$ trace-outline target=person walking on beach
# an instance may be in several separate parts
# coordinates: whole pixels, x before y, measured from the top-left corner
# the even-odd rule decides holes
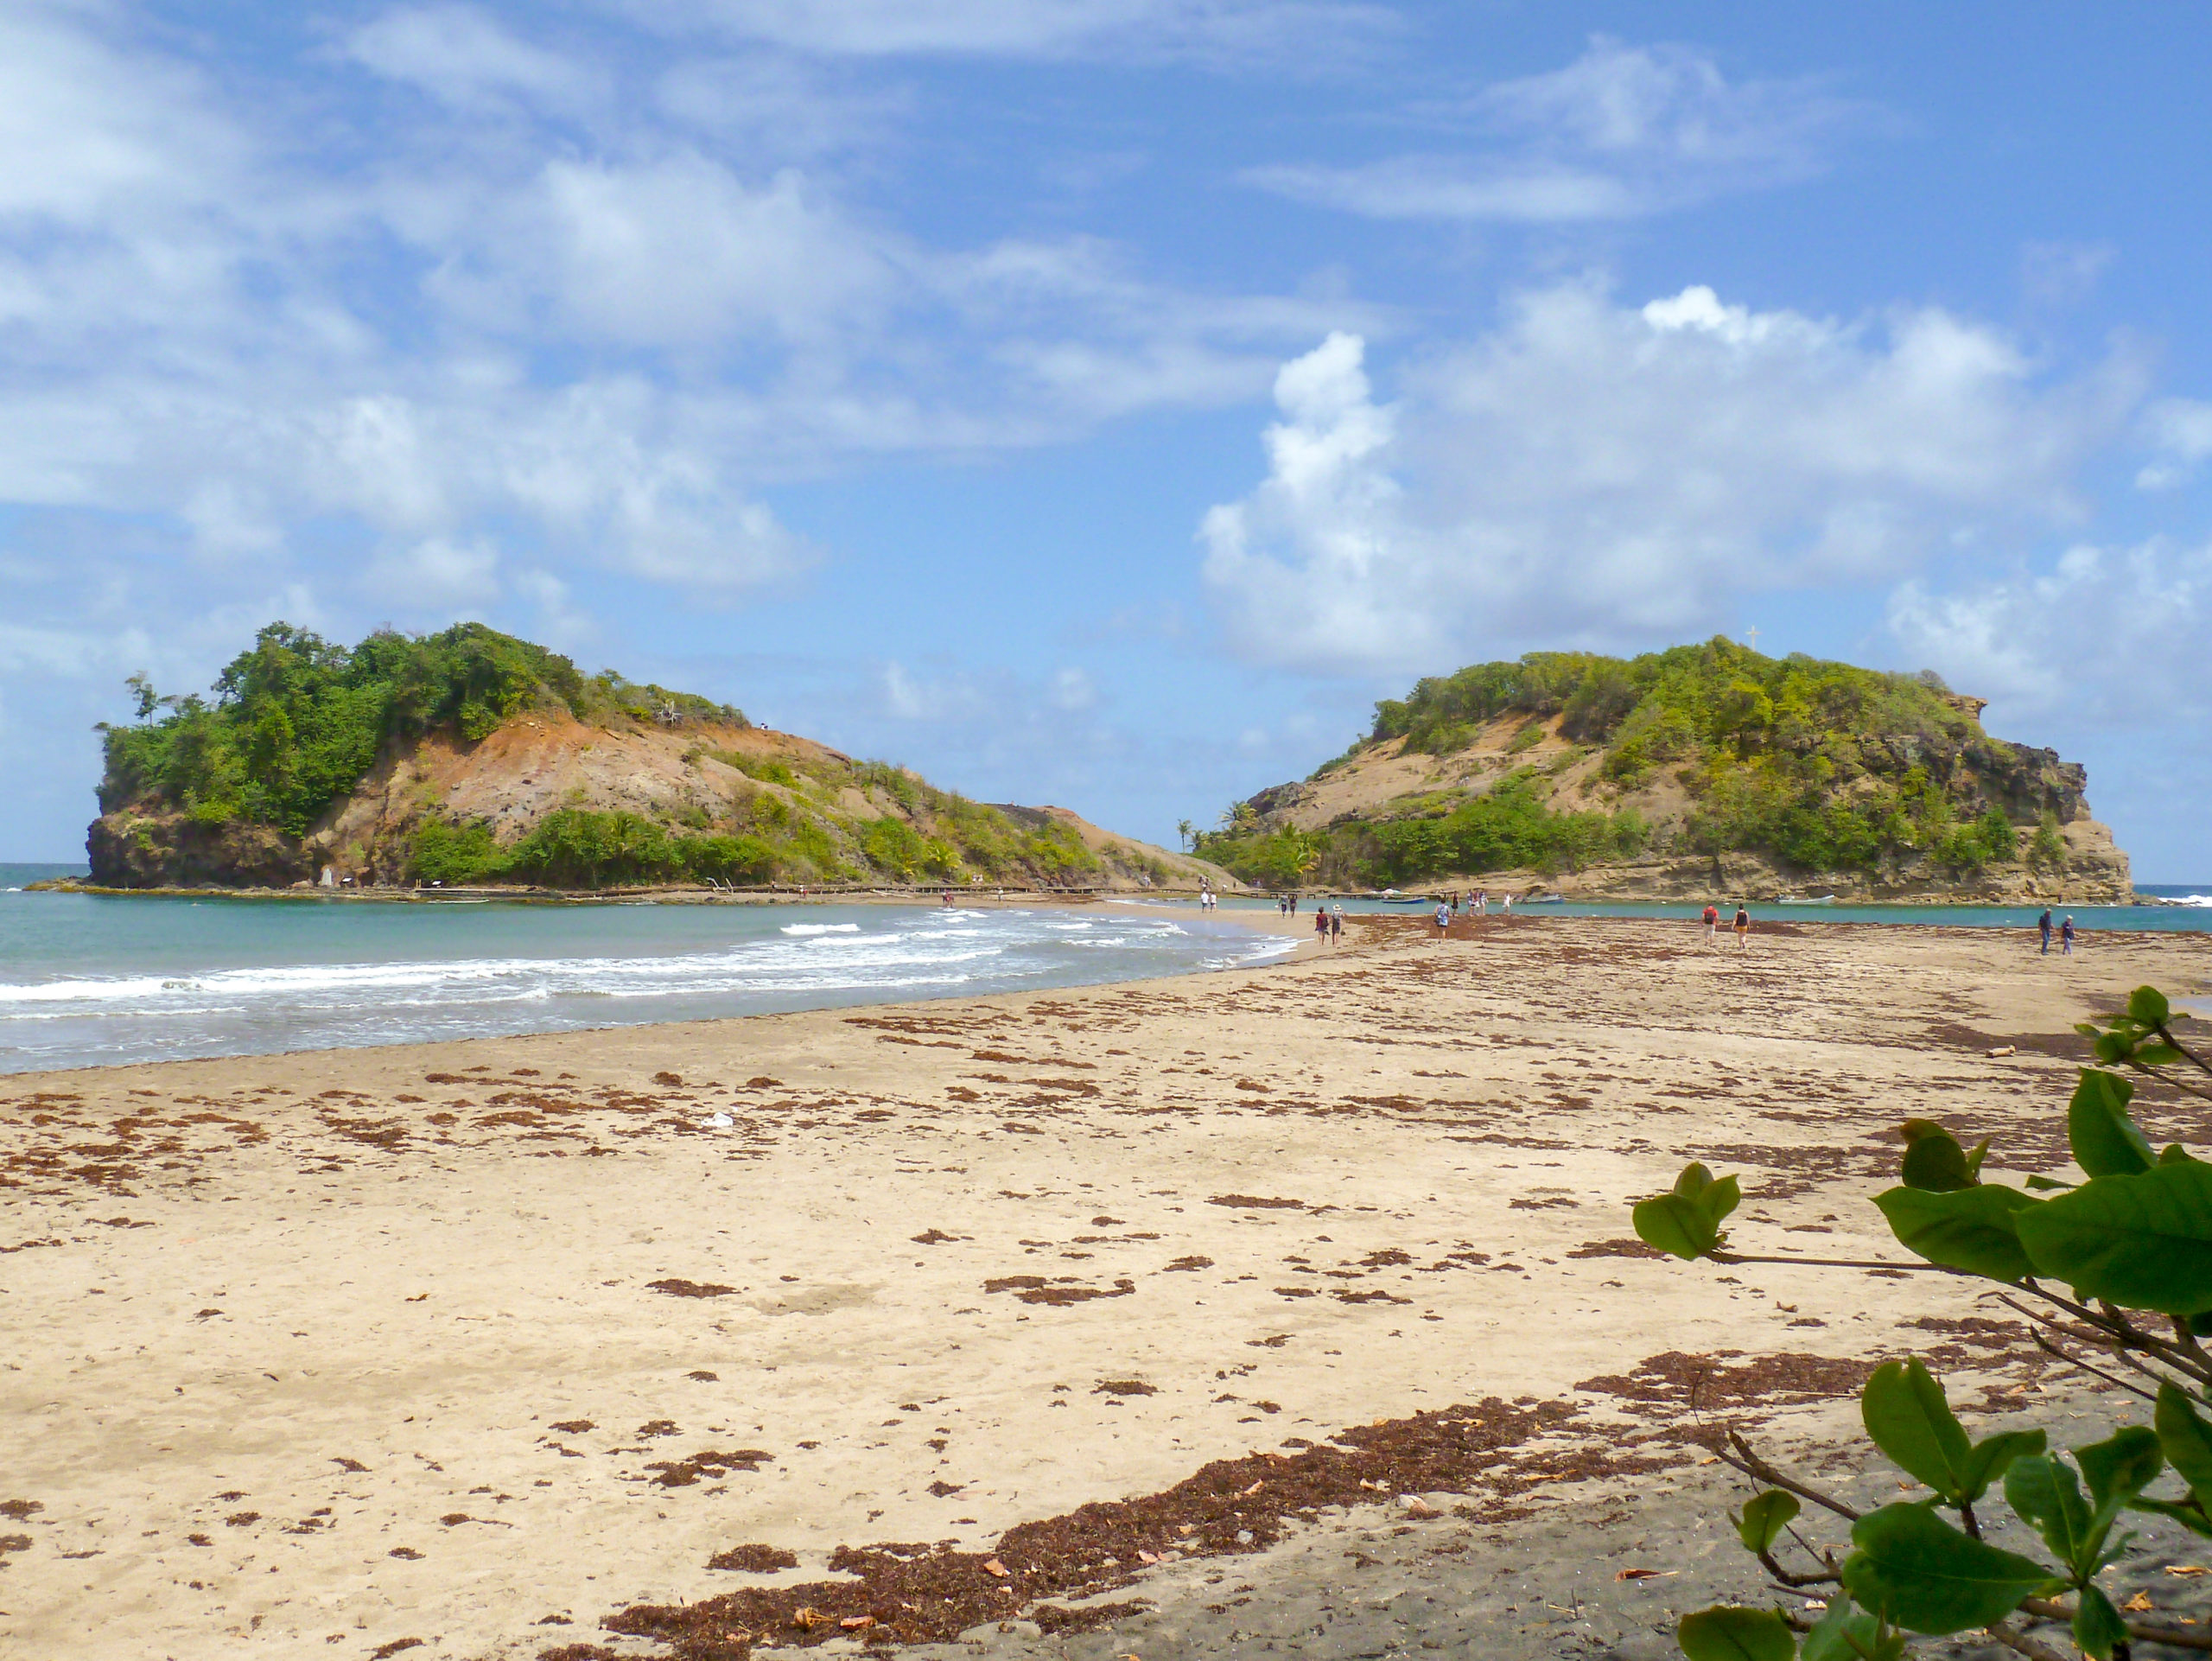
[[[2063,920],[2061,929],[2062,955],[2071,955],[2076,935],[2075,922],[2071,915],[2068,914]]]
[[[1735,913],[1732,926],[1740,952],[1745,950],[1751,920],[1746,908],[1740,904]]]
[[[1440,901],[1435,913],[1434,921],[1439,931],[1440,938],[1443,937],[1448,930],[1450,920],[1450,913],[1446,904]]]
[[[1329,939],[1328,921],[1325,909],[1317,906],[1314,916],[1317,943],[1326,945]]]
[[[1704,943],[1706,950],[1712,950],[1716,943],[1719,913],[1716,907],[1709,902],[1702,913]]]
[[[1456,920],[1459,914],[1460,907],[1460,896],[1459,891],[1453,891],[1450,896],[1450,909],[1452,919]]]
[[[1344,926],[1344,913],[1342,905],[1339,903],[1335,906],[1330,917],[1330,937],[1332,943],[1340,939]]]
[[[2038,926],[2041,939],[2041,955],[2048,955],[2053,930],[2052,913],[2046,907],[2042,913],[2038,920]]]

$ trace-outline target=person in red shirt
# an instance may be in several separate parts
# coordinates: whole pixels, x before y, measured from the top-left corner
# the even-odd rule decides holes
[[[1702,915],[1704,929],[1704,943],[1707,949],[1711,949],[1715,943],[1719,917],[1717,907],[1709,903],[1704,909]]]

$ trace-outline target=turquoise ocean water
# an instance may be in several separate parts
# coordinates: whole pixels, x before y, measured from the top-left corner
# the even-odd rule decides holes
[[[1286,955],[1294,943],[1198,915],[1163,918],[1118,907],[952,908],[892,905],[664,906],[122,897],[22,893],[22,885],[72,868],[0,866],[0,1072],[559,1030],[1108,982],[1233,967]]]
[[[22,885],[73,867],[0,865],[0,1072],[120,1062],[569,1029],[1134,979],[1260,963],[1288,951],[1290,941],[1251,933],[1185,902],[1165,916],[1120,907],[947,909],[934,906],[684,906],[112,897],[22,893]],[[2032,939],[2033,907],[1758,906],[1755,919],[2008,927]],[[2212,883],[2154,889],[2185,904],[2072,909],[2087,951],[2105,930],[2212,930]],[[1698,905],[1539,904],[1520,907],[1530,916],[1695,918]],[[1431,901],[1345,901],[1347,911],[1424,915]],[[1224,910],[1272,909],[1270,901],[1227,901]]]

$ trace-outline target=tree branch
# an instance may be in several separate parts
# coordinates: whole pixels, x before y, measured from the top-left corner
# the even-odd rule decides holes
[[[2123,1313],[2107,1304],[2103,1314],[2057,1295],[2031,1277],[2019,1283],[2022,1289],[2069,1313],[2094,1330],[2109,1335],[2119,1347],[2140,1349],[2155,1355],[2186,1376],[2212,1384],[2212,1368],[2194,1359],[2177,1346],[2147,1333],[2127,1321]]]
[[[2001,1645],[2036,1661],[2069,1661],[2064,1654],[1999,1621],[1985,1629],[1988,1635]]]
[[[2127,1620],[2124,1622],[2132,1639],[2202,1651],[2212,1651],[2212,1633],[2196,1632],[2156,1622]],[[2072,1607],[2052,1600],[2032,1597],[2024,1599],[2019,1606],[2020,1610],[2040,1618],[2071,1623],[2075,1612]]]
[[[1840,1576],[1830,1561],[1824,1571],[1812,1574],[1797,1574],[1783,1569],[1772,1556],[1770,1550],[1757,1554],[1759,1562],[1775,1581],[1785,1588],[1794,1589],[1819,1584],[1840,1585]]]
[[[1725,1264],[1776,1264],[1795,1266],[1820,1266],[1867,1270],[1888,1270],[1942,1273],[1976,1279],[1987,1278],[1947,1265],[1923,1262],[1872,1260],[1847,1260],[1807,1257],[1739,1254],[1717,1249],[1706,1254],[1709,1260]]]
[[[2032,1341],[2046,1353],[2059,1360],[2097,1377],[2145,1401],[2156,1403],[2156,1396],[2064,1351],[2039,1330],[2031,1333]],[[2123,1353],[2120,1359],[2140,1369],[2141,1364],[2133,1362]]]
[[[1713,1451],[1722,1461],[1759,1481],[1790,1492],[1851,1521],[1857,1521],[1864,1514],[1846,1504],[1788,1475],[1764,1460],[1732,1429],[1727,1432],[1728,1442],[1736,1451],[1736,1457],[1722,1448]]]

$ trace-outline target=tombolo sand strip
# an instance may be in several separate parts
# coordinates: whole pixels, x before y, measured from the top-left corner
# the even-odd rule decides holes
[[[1307,1607],[1273,1570],[1416,1491],[1503,1550],[1586,1492],[1637,1497],[1706,1467],[1656,1470],[1719,1415],[1838,1413],[1870,1356],[1936,1355],[1977,1412],[2006,1413],[2048,1382],[1998,1365],[2003,1316],[1933,1276],[1656,1261],[1630,1243],[1626,1207],[1699,1156],[1743,1178],[1738,1250],[1878,1259],[1897,1250],[1866,1199],[1894,1170],[1898,1120],[1927,1116],[1995,1141],[1993,1170],[2049,1168],[2082,1020],[2146,981],[2201,995],[2212,968],[2202,936],[2095,937],[2063,961],[1990,932],[1802,924],[1707,954],[1693,924],[1534,918],[1463,924],[1443,941],[1417,921],[1356,920],[1344,945],[1280,967],[1122,986],[602,1032],[22,1077],[0,1082],[1,1419],[9,1428],[0,1651],[87,1660],[416,1654],[516,1661],[576,1641],[641,1658],[768,1632],[779,1645],[906,1632],[991,1643],[1151,1599],[1107,1632],[1054,1637],[1078,1661],[1146,1623],[1229,1566],[1272,1593],[1222,1590],[1174,1632],[1267,1631],[1266,1597]],[[2158,1140],[2212,1143],[2200,1104],[2151,1090],[2137,1099]],[[1507,1638],[1437,1632],[1436,1643],[1517,1657]],[[1390,1647],[1353,1621],[1344,1654]],[[1626,1548],[1592,1522],[1591,1562]]]

